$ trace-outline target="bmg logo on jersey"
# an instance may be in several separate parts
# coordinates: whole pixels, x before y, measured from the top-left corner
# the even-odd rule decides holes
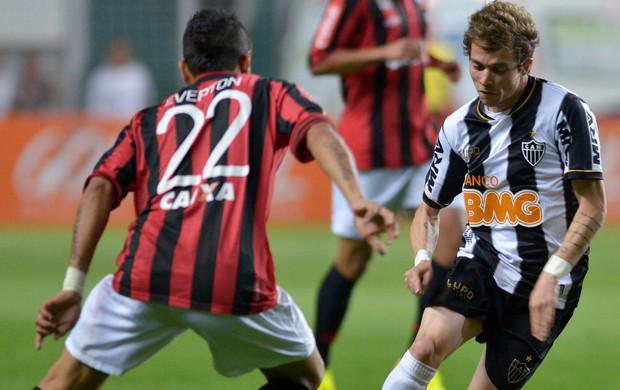
[[[474,227],[483,225],[502,224],[507,224],[511,226],[521,225],[527,227],[532,227],[537,226],[542,223],[544,216],[538,193],[531,190],[523,190],[514,194],[509,191],[505,191],[488,190],[483,193],[477,190],[471,189],[466,189],[463,191],[466,209],[470,226]]]

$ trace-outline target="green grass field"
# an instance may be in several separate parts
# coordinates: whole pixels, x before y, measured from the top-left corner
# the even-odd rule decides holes
[[[71,232],[68,228],[5,228],[0,228],[0,294],[2,301],[0,308],[0,389],[28,389],[33,387],[62,350],[62,342],[47,338],[41,351],[34,350],[34,321],[40,303],[59,289],[65,272]],[[394,244],[386,257],[376,257],[366,275],[356,288],[350,311],[333,352],[331,364],[339,390],[379,389],[395,360],[401,356],[409,342],[409,330],[416,306],[415,300],[404,287],[403,274],[412,262],[405,231],[403,237]],[[620,293],[617,287],[620,263],[616,258],[620,252],[620,227],[605,226],[593,245],[591,265],[580,306],[570,323],[526,389],[620,389],[618,362],[620,358]],[[110,378],[105,389],[255,389],[265,382],[258,372],[234,379],[221,378],[213,369],[206,344],[192,334],[185,333],[154,358],[120,378]],[[284,226],[271,228],[272,246],[276,261],[278,282],[291,293],[312,323],[314,315],[314,300],[318,284],[331,262],[335,249],[335,240],[326,226]],[[481,346],[472,341],[447,361],[441,369],[448,389],[465,389],[478,360]],[[97,252],[87,285],[89,289],[102,275],[114,271],[114,258],[120,249],[125,233],[120,227],[107,231]]]

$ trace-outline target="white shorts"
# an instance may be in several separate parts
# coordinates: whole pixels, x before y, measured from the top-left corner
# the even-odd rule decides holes
[[[427,173],[430,167],[430,161],[424,165],[394,169],[375,169],[368,171],[359,172],[359,183],[363,194],[369,199],[377,202],[395,212],[405,213],[420,206],[422,202],[424,186]],[[336,186],[332,183],[332,198],[331,231],[338,236],[353,239],[361,239],[355,226],[354,216],[344,196]],[[450,207],[459,207],[464,210],[464,201],[461,193],[455,198]],[[411,215],[403,215],[407,218],[411,218]]]
[[[304,359],[311,355],[315,347],[314,335],[303,314],[286,291],[280,288],[278,302],[274,308],[258,314],[243,316],[223,315],[197,310],[187,310],[154,303],[148,303],[129,298],[118,293],[112,287],[113,275],[107,275],[94,287],[83,306],[80,318],[65,343],[68,352],[79,361],[92,368],[110,375],[120,375],[148,359],[187,329],[191,329],[206,341],[213,357],[213,364],[217,372],[228,377],[238,376],[259,368],[270,368]]]

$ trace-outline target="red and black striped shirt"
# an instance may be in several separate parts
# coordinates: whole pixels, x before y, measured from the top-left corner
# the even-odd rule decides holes
[[[135,299],[226,314],[244,314],[261,312],[275,305],[277,298],[273,261],[266,234],[266,227],[276,171],[288,148],[301,162],[313,159],[305,145],[305,135],[311,124],[327,120],[319,106],[294,84],[234,72],[219,72],[202,74],[196,82],[165,99],[159,106],[148,108],[138,113],[121,133],[115,144],[101,159],[91,175],[104,176],[111,180],[117,189],[119,202],[128,192],[133,191],[136,215],[123,249],[117,259],[118,268],[114,280],[114,287],[120,293]]]
[[[423,164],[430,159],[437,136],[437,131],[431,123],[429,111],[425,100],[422,64],[405,66],[392,69],[386,64],[368,66],[360,71],[343,75],[341,79],[345,104],[339,130],[354,154],[359,170],[368,170],[380,167],[392,168]],[[360,49],[378,46],[395,41],[402,37],[421,39],[425,36],[426,24],[422,7],[416,0],[331,0],[315,35],[309,58],[311,64],[320,62],[336,49]]]

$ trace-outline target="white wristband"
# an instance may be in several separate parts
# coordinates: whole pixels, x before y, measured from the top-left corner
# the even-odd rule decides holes
[[[550,273],[556,276],[558,280],[569,274],[572,268],[571,264],[565,260],[558,256],[554,254],[549,259],[545,265],[542,271]]]
[[[425,261],[431,261],[431,253],[426,249],[420,249],[417,253],[415,257],[414,264],[414,266],[417,266],[420,262]]]
[[[69,266],[66,273],[65,278],[63,282],[63,291],[73,291],[77,292],[81,296],[83,296],[84,288],[86,277],[86,273],[75,267]]]

